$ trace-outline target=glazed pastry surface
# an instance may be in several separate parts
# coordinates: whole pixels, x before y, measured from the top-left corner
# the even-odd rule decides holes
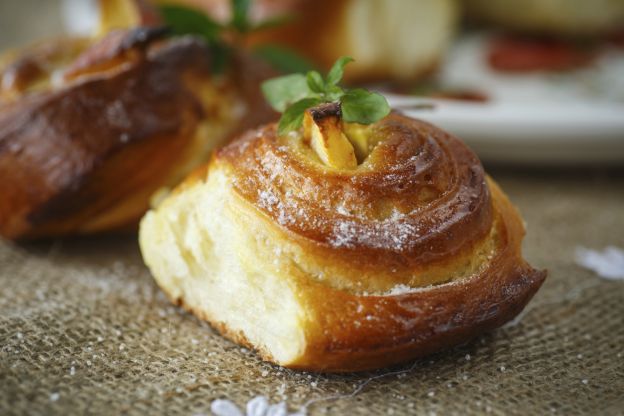
[[[344,126],[344,131],[355,144],[365,137],[366,146],[355,146],[359,161],[355,168],[337,169],[322,162],[302,131],[279,137],[273,124],[248,133],[216,153],[209,165],[195,172],[156,209],[147,214],[141,225],[140,239],[143,255],[158,283],[172,299],[207,320],[229,338],[257,349],[264,358],[288,367],[318,371],[348,371],[369,369],[397,363],[466,341],[484,331],[496,328],[519,313],[544,280],[545,272],[535,270],[521,257],[520,246],[524,231],[521,217],[495,183],[487,177],[477,157],[459,140],[429,124],[394,113],[372,126]]]
[[[206,160],[210,151],[249,121],[258,121],[248,110],[251,105],[237,78],[213,75],[209,50],[203,42],[192,38],[162,39],[163,29],[143,27],[114,30],[101,39],[61,39],[48,41],[8,55],[0,66],[0,173],[3,195],[0,201],[0,235],[12,239],[26,239],[134,228],[149,206],[150,196],[160,188],[173,187],[191,170]],[[254,114],[266,114],[261,107]]]

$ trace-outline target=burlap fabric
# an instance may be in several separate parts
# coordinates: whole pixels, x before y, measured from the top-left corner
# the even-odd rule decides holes
[[[59,241],[20,246],[0,242],[0,414],[210,414],[210,402],[217,398],[228,398],[241,406],[256,395],[265,395],[273,402],[286,401],[293,412],[309,400],[308,414],[461,414],[624,414],[624,282],[604,280],[574,264],[574,249],[579,245],[599,249],[610,244],[624,248],[624,178],[623,174],[553,173],[527,174],[492,172],[522,211],[530,228],[525,244],[526,257],[536,266],[550,269],[549,278],[520,319],[469,344],[397,368],[364,374],[322,375],[292,372],[259,361],[254,354],[221,338],[207,325],[171,305],[158,290],[141,261],[134,239],[114,237]]]

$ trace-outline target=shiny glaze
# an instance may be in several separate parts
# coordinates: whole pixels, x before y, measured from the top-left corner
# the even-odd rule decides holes
[[[218,153],[218,157],[235,167],[233,184],[238,193],[288,231],[306,239],[321,247],[351,258],[355,261],[364,257],[371,262],[384,266],[407,268],[439,261],[471,248],[488,234],[493,220],[491,199],[482,166],[476,156],[459,140],[425,123],[394,113],[375,125],[370,133],[378,143],[366,160],[354,170],[335,170],[325,166],[306,150],[302,141],[292,137],[277,137],[274,124],[247,134]]]
[[[143,37],[145,29],[119,31],[86,49],[73,51],[78,55],[73,59],[51,60],[37,48],[20,57],[16,61],[35,60],[48,67],[48,85],[42,90],[21,89],[19,97],[0,102],[0,170],[2,198],[0,202],[0,235],[10,238],[28,238],[77,232],[97,216],[117,207],[140,193],[147,194],[108,228],[124,227],[136,222],[148,206],[149,193],[168,183],[168,177],[185,162],[181,159],[200,121],[210,115],[210,105],[204,105],[188,84],[192,81],[210,79],[210,59],[204,44],[191,38],[148,44],[154,37]],[[54,71],[70,69],[69,76],[52,81]],[[9,65],[6,70],[14,73],[9,79],[25,79],[27,74],[15,74],[15,65]],[[68,41],[52,41],[47,50],[64,47]]]
[[[242,241],[251,244],[258,258],[249,260],[245,249],[234,255],[243,255],[250,276],[270,276],[288,283],[300,307],[299,328],[306,345],[295,359],[277,364],[296,369],[327,372],[361,371],[396,364],[469,341],[481,333],[497,328],[518,314],[543,283],[547,272],[534,269],[522,258],[521,249],[524,228],[521,216],[493,180],[486,176],[476,156],[457,139],[431,125],[394,113],[372,127],[370,139],[383,139],[357,168],[340,170],[324,166],[299,133],[277,138],[274,124],[251,132],[219,151],[209,164],[188,178],[172,197],[181,197],[186,191],[199,198],[212,198],[214,188],[201,190],[203,186],[224,186],[228,197],[222,200],[226,212],[236,223],[231,235],[218,235],[214,242],[244,234]],[[236,326],[229,327],[225,318],[208,314],[201,305],[187,303],[185,297],[169,293],[173,301],[209,322],[226,337],[257,350],[263,358],[276,363],[275,355],[263,345],[253,344]],[[347,220],[358,225],[350,240],[337,240],[336,229]],[[229,271],[217,277],[228,280],[231,276]],[[164,218],[177,222],[171,212]]]
[[[476,156],[460,141],[431,125],[395,113],[372,127],[372,136],[383,139],[358,168],[351,170],[332,170],[319,161],[300,136],[276,137],[274,124],[249,133],[218,152],[208,168],[187,179],[181,193],[222,169],[231,180],[226,182],[237,206],[237,220],[256,223],[246,225],[262,243],[257,268],[268,267],[269,272],[287,280],[303,310],[301,326],[306,342],[304,353],[291,362],[278,364],[297,369],[330,372],[360,371],[399,363],[463,343],[480,334],[498,327],[518,314],[543,283],[547,272],[533,268],[522,258],[521,247],[524,229],[520,215],[494,181],[487,178]],[[275,361],[270,351],[249,342],[244,335],[177,297],[177,302],[213,324],[221,333],[237,342],[257,349],[266,360]],[[359,225],[348,243],[336,239],[336,227],[346,220]],[[290,259],[274,265],[276,251]]]

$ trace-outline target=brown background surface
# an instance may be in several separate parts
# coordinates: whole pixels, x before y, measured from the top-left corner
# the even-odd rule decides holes
[[[292,412],[309,400],[320,400],[308,406],[308,414],[526,414],[624,414],[624,281],[606,281],[574,264],[574,249],[580,245],[598,250],[612,244],[624,249],[624,173],[585,171],[523,173],[495,170],[491,172],[526,216],[529,231],[525,243],[525,255],[535,266],[549,269],[550,275],[519,321],[459,347],[401,367],[363,374],[323,375],[292,372],[259,361],[253,354],[217,336],[207,325],[173,306],[162,296],[142,264],[134,238],[114,237],[66,240],[18,246],[0,241],[0,414],[210,414],[210,402],[216,398],[229,398],[241,406],[256,395],[266,395],[274,402],[286,400]]]

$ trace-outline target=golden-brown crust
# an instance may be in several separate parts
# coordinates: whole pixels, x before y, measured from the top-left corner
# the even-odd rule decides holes
[[[357,371],[395,364],[463,343],[486,331],[499,327],[519,313],[539,288],[546,276],[546,272],[533,269],[520,256],[520,243],[524,232],[518,213],[493,183],[495,209],[501,220],[499,224],[499,245],[486,267],[475,275],[444,284],[402,294],[363,296],[333,289],[310,281],[300,293],[309,311],[309,324],[313,329],[305,354],[289,367],[317,371]]]
[[[235,190],[292,235],[308,251],[329,262],[348,265],[354,280],[367,275],[394,274],[389,279],[396,282],[403,276],[413,276],[415,271],[469,252],[490,233],[492,218],[491,201],[482,166],[474,153],[455,138],[428,124],[394,113],[374,126],[371,136],[385,136],[385,140],[377,145],[367,160],[354,171],[330,169],[293,146],[294,141],[285,137],[277,137],[274,125],[247,134],[236,142],[218,152],[217,159],[231,166]]]
[[[0,235],[12,239],[25,239],[133,228],[149,206],[150,195],[160,188],[174,186],[187,171],[202,161],[209,148],[242,129],[272,116],[252,93],[259,94],[249,85],[240,85],[234,76],[213,76],[211,69],[210,51],[203,42],[193,38],[159,39],[163,32],[157,27],[113,31],[103,39],[91,45],[83,40],[58,40],[27,50],[0,70],[3,88],[0,92],[0,174],[3,197],[0,201]],[[73,46],[68,57],[67,45]],[[257,78],[254,89],[259,90]]]
[[[383,139],[357,170],[338,170],[328,168],[298,147],[296,137],[277,137],[274,124],[252,132],[217,152],[208,168],[187,179],[181,191],[202,182],[216,170],[225,170],[231,181],[231,190],[257,213],[256,221],[262,222],[285,251],[288,243],[296,245],[303,254],[293,260],[292,268],[280,263],[280,275],[287,280],[304,312],[305,349],[294,361],[282,364],[295,369],[332,372],[361,371],[399,363],[468,341],[481,333],[500,326],[518,314],[540,287],[547,272],[533,269],[521,256],[521,245],[524,229],[520,215],[494,181],[487,178],[476,156],[459,140],[426,123],[393,113],[374,127],[373,134]],[[256,348],[264,359],[274,361],[270,351],[251,343],[243,334],[224,323],[225,317],[210,316],[199,306],[187,308],[213,325],[225,336],[241,344]],[[389,218],[411,224],[406,235],[398,240],[385,240],[369,230]],[[335,238],[336,224],[359,215],[363,227],[348,244],[338,244]],[[394,210],[403,209],[403,215],[394,217],[373,203],[382,200]],[[421,199],[423,189],[433,188]],[[423,243],[418,239],[423,235],[430,239]],[[341,209],[332,204],[339,202]]]
[[[93,217],[139,189],[152,188],[152,191],[165,184],[173,164],[183,162],[177,159],[190,140],[203,115],[203,108],[186,83],[194,77],[200,78],[209,76],[210,65],[202,45],[187,39],[155,46],[140,58],[117,63],[114,68],[88,75],[61,87],[27,95],[17,100],[0,105],[0,175],[3,179],[2,187],[4,196],[0,202],[0,234],[9,238],[26,238],[75,232]],[[145,200],[142,208],[131,207],[116,226],[122,227],[138,220],[147,207]]]

